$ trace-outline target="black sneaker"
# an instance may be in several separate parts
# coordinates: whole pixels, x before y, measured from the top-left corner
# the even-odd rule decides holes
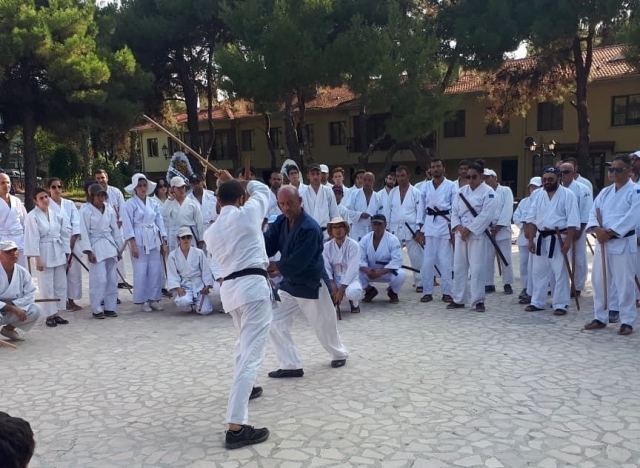
[[[262,387],[258,387],[260,386],[256,387],[253,387],[251,393],[249,400],[251,400],[255,399],[259,397],[263,394],[263,390]]]
[[[617,323],[620,321],[619,312],[619,311],[610,310],[609,313],[609,323]]]
[[[527,297],[528,297],[527,291],[525,287],[521,292],[519,296],[520,299]]]
[[[92,315],[94,319],[104,319],[105,317],[104,313],[100,312],[101,313],[93,313]]]
[[[513,294],[513,290],[511,286],[511,285],[508,284],[504,286],[504,292],[509,295]]]
[[[484,303],[480,302],[476,304],[475,309],[478,312],[485,312],[485,307]]]
[[[225,447],[228,449],[236,449],[244,446],[261,443],[268,439],[270,433],[267,428],[262,428],[256,429],[252,426],[245,426],[239,431],[226,431],[226,436]]]
[[[332,368],[336,368],[343,367],[346,363],[346,359],[341,359],[339,360],[332,360],[331,362],[331,366]]]
[[[284,378],[299,377],[303,377],[304,373],[303,369],[279,369],[268,373],[268,376],[272,378]]]
[[[490,286],[485,286],[485,293],[492,293],[496,291],[495,285],[488,285]]]
[[[105,309],[104,314],[104,316],[107,317],[116,317],[119,315],[114,311],[106,311]]]
[[[446,309],[454,309],[463,308],[466,306],[463,304],[459,304],[454,302],[450,302],[446,307]]]

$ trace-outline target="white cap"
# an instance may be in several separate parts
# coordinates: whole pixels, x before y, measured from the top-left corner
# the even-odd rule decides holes
[[[630,155],[629,155],[631,159],[638,158],[640,158],[640,151],[637,151],[630,153]]]
[[[12,240],[3,240],[1,241],[0,242],[0,251],[9,251],[18,248],[17,244]]]
[[[177,235],[178,238],[188,235],[194,236],[193,235],[193,233],[190,227],[186,226],[183,226],[178,230]]]
[[[491,169],[484,169],[484,173],[482,173],[486,176],[490,176],[497,177],[497,175],[495,171]]]
[[[541,177],[537,176],[536,177],[532,177],[529,182],[528,186],[534,185],[534,186],[538,187],[542,186],[542,184]]]
[[[323,164],[320,164],[320,172],[323,173],[329,173],[329,169],[327,165]]]
[[[185,186],[187,185],[185,181],[182,177],[178,176],[176,176],[171,179],[170,184],[171,187],[180,187]]]

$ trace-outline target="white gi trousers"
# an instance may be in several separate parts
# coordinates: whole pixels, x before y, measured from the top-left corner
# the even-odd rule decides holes
[[[202,298],[202,294],[200,292],[196,292],[190,289],[185,289],[185,295],[183,296],[174,295],[174,302],[180,311],[187,312],[193,311],[201,315],[208,315],[212,313],[213,309],[209,295],[204,296],[204,301]],[[202,309],[199,308],[202,299]]]
[[[636,255],[635,271],[635,275],[638,279],[640,282],[640,247],[639,245]],[[636,283],[636,300],[640,301],[640,287],[639,289]],[[635,280],[634,278],[634,282],[635,284]]]
[[[363,296],[363,288],[361,283],[359,279],[356,279],[346,287],[345,291],[344,296],[348,300],[352,302],[354,307],[360,306],[358,305]],[[339,289],[342,285],[340,280],[334,277],[334,281]]]
[[[552,297],[552,308],[565,310],[569,307],[570,301],[570,281],[569,277],[559,243],[555,234],[542,239],[541,248],[541,255],[532,254],[532,281],[531,304],[536,307],[544,309],[547,307],[547,297],[550,285],[551,283]],[[549,258],[549,251],[552,238],[555,238],[555,246],[552,258]],[[539,232],[535,240],[537,246]],[[566,241],[566,236],[563,234],[563,241]]]
[[[575,240],[572,249],[575,249],[575,268],[573,264],[573,251],[568,252],[568,257],[574,273],[575,287],[577,291],[584,291],[587,277],[588,269],[587,260],[586,229],[579,238]]]
[[[227,416],[227,423],[243,425],[248,423],[248,406],[249,398],[257,376],[258,371],[264,359],[267,339],[272,318],[272,304],[270,299],[264,299],[259,301],[251,302],[229,312],[238,331],[238,337],[234,349],[234,378],[228,403]]]
[[[436,264],[441,274],[441,291],[443,295],[452,295],[453,251],[452,246],[449,238],[434,237],[428,236],[425,240],[421,275],[422,279],[423,294],[433,295],[434,283],[433,279],[436,275],[435,266]]]
[[[36,270],[38,284],[39,298],[54,299],[59,299],[59,301],[42,303],[41,308],[44,317],[49,317],[54,315],[60,311],[66,309],[67,289],[66,264],[53,267],[45,267],[43,271]]]
[[[511,250],[512,246],[510,237],[509,239],[496,240],[496,242],[509,265],[505,266],[493,246],[489,240],[489,248],[487,251],[487,263],[488,267],[486,274],[485,285],[490,286],[494,285],[496,262],[500,262],[502,271],[502,285],[512,285],[514,280]]]
[[[363,288],[364,289],[368,288],[372,283],[386,283],[390,286],[394,293],[399,294],[404,283],[406,279],[406,272],[402,269],[396,271],[397,275],[391,274],[393,273],[388,273],[380,277],[373,281],[368,278],[366,274],[361,271],[359,273],[359,278]]]
[[[35,303],[33,304],[29,304],[27,308],[23,310],[27,316],[26,320],[23,322],[19,320],[15,314],[9,314],[0,318],[0,328],[5,325],[10,325],[16,328],[20,328],[21,330],[28,331],[33,327],[42,312],[40,305]]]
[[[88,262],[89,274],[89,286],[90,304],[92,313],[97,314],[106,311],[115,311],[117,303],[117,286],[118,280],[116,268],[117,262],[115,256],[96,263]],[[104,300],[104,306],[101,304]]]
[[[487,268],[487,250],[493,248],[486,236],[478,237],[470,237],[464,242],[458,234],[455,239],[456,243],[454,253],[454,260],[453,265],[454,275],[452,291],[452,297],[454,302],[458,304],[466,304],[470,297],[470,303],[473,308],[477,303],[485,303],[485,286],[484,282]]]
[[[413,239],[405,239],[403,242],[406,247],[407,251],[410,261],[412,267],[418,270],[421,270],[423,259],[423,251],[422,247],[418,242]],[[418,288],[423,282],[421,273],[413,272],[414,283]]]
[[[528,246],[519,246],[519,271],[521,283],[522,288],[526,290],[528,282],[529,274],[529,266],[530,254]]]
[[[637,312],[635,305],[635,300],[637,287],[634,280],[636,256],[629,251],[629,247],[625,246],[623,254],[615,254],[605,251],[606,259],[608,290],[608,309],[604,309],[603,281],[600,245],[597,241],[594,250],[594,258],[592,268],[592,282],[594,302],[594,313],[595,319],[608,324],[609,310],[618,310],[620,314],[620,323],[635,327]]]
[[[139,248],[139,254],[138,258],[131,257],[133,268],[133,303],[140,304],[149,301],[158,301],[161,297],[161,291],[164,280],[163,264],[159,248],[152,249],[147,255],[143,248]]]
[[[278,308],[274,309],[270,335],[279,361],[279,368],[285,370],[302,369],[302,360],[296,347],[291,334],[291,329],[294,319],[294,315],[298,312],[302,312],[305,316],[314,330],[321,345],[330,355],[332,360],[338,360],[347,359],[349,353],[342,343],[337,327],[337,319],[333,302],[324,281],[321,281],[318,299],[308,299],[295,297],[285,291],[280,290],[279,294],[281,301]]]
[[[67,298],[71,300],[77,300],[82,298],[82,267],[78,259],[74,257],[71,261],[70,267],[67,271]],[[84,257],[78,247],[78,243],[77,242],[75,247],[74,245],[73,253],[80,259]]]

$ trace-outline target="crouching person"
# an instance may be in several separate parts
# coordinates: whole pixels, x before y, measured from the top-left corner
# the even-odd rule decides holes
[[[385,216],[380,213],[371,217],[372,231],[363,237],[360,242],[360,281],[364,289],[365,294],[363,302],[371,302],[378,292],[370,283],[389,283],[387,294],[392,304],[399,303],[398,295],[406,279],[406,274],[402,269],[402,252],[400,242],[396,236],[386,230],[387,225]]]
[[[188,226],[183,226],[177,232],[179,247],[171,252],[167,260],[167,289],[173,293],[176,306],[183,311],[193,311],[204,316],[212,313],[213,309],[209,296],[210,291],[214,282],[210,266],[203,251],[191,246],[192,240],[192,231]]]
[[[327,233],[330,239],[324,246],[323,255],[325,268],[331,284],[334,304],[339,305],[345,296],[349,301],[351,308],[351,313],[360,313],[359,305],[363,292],[359,277],[360,250],[358,242],[348,237],[350,229],[348,224],[341,216],[331,220],[327,225]]]
[[[17,330],[29,331],[42,312],[39,305],[35,304],[35,295],[36,289],[31,276],[26,269],[17,264],[19,253],[17,244],[11,240],[0,241],[0,279],[0,326],[3,326],[0,334],[14,341],[24,341],[24,335]]]

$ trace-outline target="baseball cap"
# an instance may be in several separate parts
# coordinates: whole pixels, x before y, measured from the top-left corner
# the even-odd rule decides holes
[[[386,217],[382,214],[376,214],[371,217],[371,222],[374,223],[386,223]]]
[[[630,153],[629,156],[631,159],[640,158],[640,151],[637,151]]]
[[[170,184],[171,187],[182,187],[186,185],[186,183],[183,178],[179,176],[176,176],[171,179]]]
[[[329,173],[329,169],[327,165],[323,164],[319,165],[321,173]]]
[[[89,187],[89,194],[92,195],[97,195],[101,193],[107,193],[107,191],[101,184],[95,183]]]
[[[321,172],[321,170],[320,165],[316,164],[310,164],[307,169],[307,172],[311,172],[316,170],[320,172]]]
[[[344,190],[342,186],[334,185],[333,184],[332,189],[335,193],[336,192],[344,193]]]
[[[491,169],[484,169],[483,175],[484,174],[486,176],[490,176],[497,177],[497,175],[495,171]]]
[[[0,242],[0,251],[10,251],[18,248],[17,244],[12,240],[3,240],[1,241]]]
[[[189,176],[189,183],[195,183],[202,182],[202,177],[199,175],[194,173]]]
[[[535,186],[539,187],[542,185],[541,178],[539,177],[532,177],[529,182],[528,186],[534,185]]]
[[[191,230],[188,226],[183,226],[178,230],[177,235],[178,238],[188,235],[192,235],[193,234]]]

